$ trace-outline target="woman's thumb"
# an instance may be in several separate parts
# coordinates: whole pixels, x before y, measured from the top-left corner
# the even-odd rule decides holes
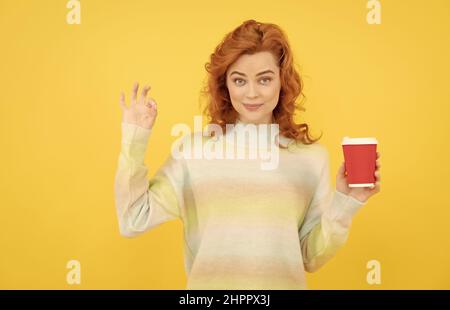
[[[342,162],[341,166],[340,167],[338,172],[340,173],[338,174],[344,176],[345,172],[345,162]]]

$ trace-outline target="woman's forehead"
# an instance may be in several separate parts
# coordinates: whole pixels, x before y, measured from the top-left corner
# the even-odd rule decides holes
[[[261,52],[253,54],[245,54],[241,56],[230,66],[229,71],[230,75],[233,71],[237,71],[248,75],[255,75],[259,73],[267,70],[271,70],[276,73],[278,69],[278,66],[272,53],[268,52]]]

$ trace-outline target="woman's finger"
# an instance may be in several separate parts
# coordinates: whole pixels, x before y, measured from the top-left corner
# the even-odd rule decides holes
[[[381,181],[381,176],[379,171],[377,171],[375,172],[375,176],[377,180],[377,181]]]
[[[149,85],[145,85],[143,89],[141,94],[140,101],[138,102],[144,103],[147,101],[145,100],[148,92],[151,88]]]
[[[121,108],[124,109],[126,109],[125,96],[124,92],[121,92],[120,96],[120,100],[119,100]]]
[[[131,98],[133,104],[134,103],[136,102],[137,94],[139,86],[138,82],[135,82],[133,86]]]
[[[157,109],[157,105],[156,101],[152,98],[149,98],[149,101],[152,107],[155,107],[153,108]]]

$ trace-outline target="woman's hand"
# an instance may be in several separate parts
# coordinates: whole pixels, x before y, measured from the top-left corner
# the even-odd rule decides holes
[[[157,115],[157,106],[155,101],[151,98],[146,98],[147,94],[151,87],[147,86],[144,87],[138,99],[137,96],[139,85],[136,81],[133,87],[130,106],[127,107],[125,100],[125,95],[122,91],[120,98],[120,105],[123,112],[123,122],[133,124],[150,130],[153,126]]]
[[[362,202],[366,202],[368,198],[380,191],[380,170],[379,172],[381,166],[379,161],[380,155],[377,151],[376,169],[374,174],[376,179],[375,187],[371,188],[366,187],[360,188],[349,188],[347,180],[345,173],[345,166],[343,162],[340,167],[336,179],[336,189],[340,192],[347,195],[351,196]]]

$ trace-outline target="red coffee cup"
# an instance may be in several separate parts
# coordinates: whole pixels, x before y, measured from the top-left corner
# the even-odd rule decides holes
[[[374,174],[376,169],[376,153],[378,141],[374,137],[366,138],[354,138],[344,137],[342,143],[345,165],[345,170],[347,174],[347,181],[350,187],[369,187],[373,188],[375,185],[376,179]]]

